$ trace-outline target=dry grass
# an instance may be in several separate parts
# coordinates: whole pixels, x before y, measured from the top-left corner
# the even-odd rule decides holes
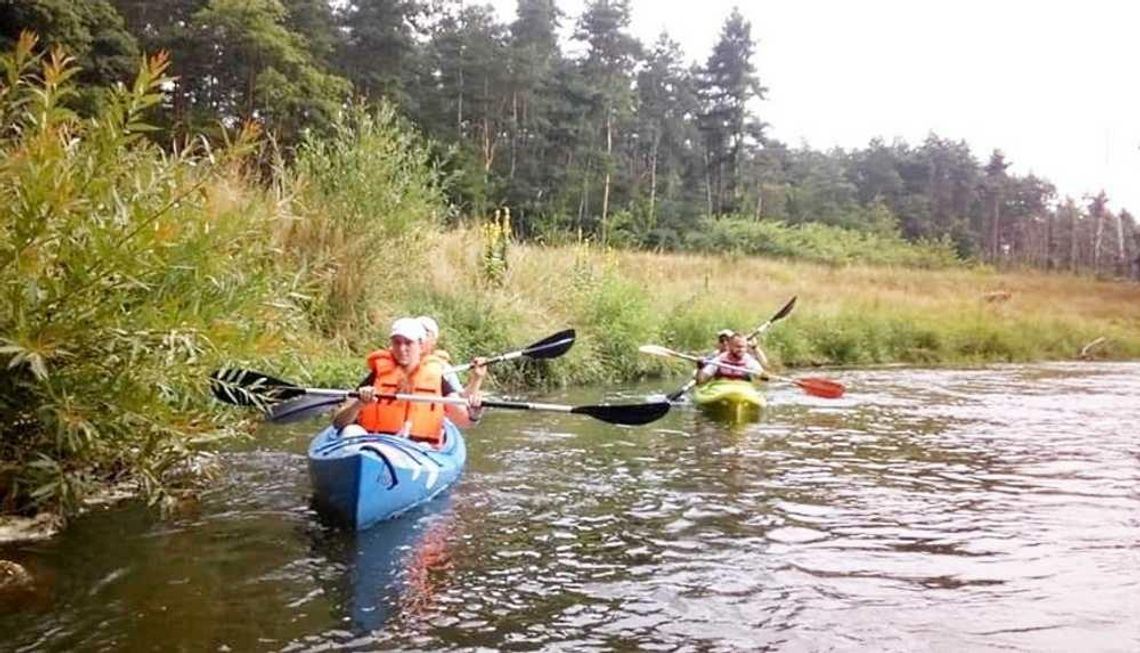
[[[609,251],[585,245],[558,247],[511,244],[508,271],[502,287],[483,287],[478,283],[480,242],[476,230],[458,230],[440,236],[435,245],[431,286],[439,293],[477,293],[496,310],[506,311],[519,332],[536,333],[569,323],[589,332],[591,325],[582,323],[580,295],[583,275],[620,278],[640,289],[663,340],[675,332],[668,322],[699,314],[701,324],[719,324],[743,330],[756,326],[793,295],[799,296],[798,308],[785,324],[811,336],[801,352],[784,357],[791,363],[856,363],[905,361],[1014,360],[1076,357],[1082,345],[1101,335],[1108,340],[1103,356],[1122,358],[1140,356],[1140,288],[1139,284],[1039,272],[996,272],[987,268],[930,270],[861,266],[831,266],[811,263],[730,256]],[[832,350],[828,332],[856,332],[854,349],[875,352],[849,361]],[[679,346],[700,347],[705,344],[680,338]],[[986,300],[991,293],[1003,293],[1003,301]]]

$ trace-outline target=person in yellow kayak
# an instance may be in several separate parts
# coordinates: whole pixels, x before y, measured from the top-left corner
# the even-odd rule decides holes
[[[736,333],[731,329],[721,329],[717,334],[716,348],[715,352],[710,355],[712,356],[716,356],[724,353],[727,349],[729,339]]]
[[[716,351],[709,356],[716,356],[726,351],[728,346],[728,342],[735,333],[732,329],[722,329],[717,334],[717,340]],[[759,347],[754,337],[747,340],[747,351],[763,366],[768,366],[768,360],[763,351]]]
[[[711,358],[697,373],[696,380],[699,385],[714,379],[732,379],[751,380],[755,378],[762,378],[764,371],[762,366],[755,356],[750,353],[747,340],[742,334],[733,333],[727,340],[725,351]],[[721,367],[718,363],[748,370],[747,372]]]
[[[445,416],[461,428],[478,422],[482,412],[480,388],[487,371],[482,359],[475,359],[466,387],[456,387],[444,378],[445,365],[441,359],[431,354],[424,356],[422,346],[428,336],[421,322],[414,318],[400,318],[393,323],[390,331],[389,348],[372,352],[367,358],[369,375],[357,390],[358,397],[349,401],[334,414],[333,423],[343,437],[372,433],[404,434],[411,439],[439,447],[443,441],[443,421]],[[466,395],[467,406],[387,399],[377,399],[376,394],[417,394],[451,396]]]

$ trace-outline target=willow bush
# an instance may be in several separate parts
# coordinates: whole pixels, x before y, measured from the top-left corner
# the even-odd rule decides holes
[[[438,233],[446,208],[438,169],[432,165],[430,151],[426,143],[392,105],[382,102],[378,107],[352,106],[336,118],[329,134],[307,136],[300,146],[292,169],[284,173],[295,218],[284,233],[281,246],[290,266],[308,281],[305,306],[313,323],[327,336],[345,336],[356,345],[376,344],[374,338],[392,317],[383,308],[398,300],[404,287],[425,275],[422,266],[431,237]]]
[[[120,480],[139,484],[152,498],[162,498],[170,475],[188,468],[194,452],[236,422],[232,414],[217,420],[204,381],[223,351],[253,360],[271,353],[299,329],[303,316],[279,298],[289,295],[289,278],[277,271],[273,234],[274,204],[242,182],[242,157],[254,146],[255,130],[243,130],[226,149],[211,149],[202,143],[167,153],[143,137],[151,129],[143,120],[144,111],[161,102],[168,60],[163,54],[143,61],[133,86],[115,88],[92,118],[81,119],[67,108],[77,64],[62,52],[36,53],[36,38],[25,33],[13,52],[0,56],[3,75],[0,98],[0,294],[0,510],[29,513],[40,509],[73,510],[94,487]]]

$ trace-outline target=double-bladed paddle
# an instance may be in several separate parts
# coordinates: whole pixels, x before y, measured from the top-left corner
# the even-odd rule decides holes
[[[767,331],[773,323],[784,318],[791,313],[797,300],[797,296],[793,296],[789,301],[770,318],[754,330],[747,338],[750,342]],[[666,395],[667,400],[672,401],[677,400],[696,385],[696,375],[685,384],[685,385],[673,392]]]
[[[355,391],[302,387],[252,370],[222,369],[211,375],[212,392],[218,400],[235,405],[254,406],[264,409],[276,403],[302,397],[317,397],[332,404],[356,395]],[[650,423],[664,416],[670,408],[669,402],[656,402],[620,405],[590,405],[576,406],[541,403],[515,402],[486,399],[481,404],[487,407],[517,410],[532,410],[581,414],[612,424],[639,425]],[[375,397],[382,399],[467,406],[467,399],[460,397],[446,397],[437,395],[376,393]],[[289,414],[278,421],[288,421],[295,415]]]
[[[839,398],[844,394],[845,388],[841,383],[831,380],[817,377],[796,379],[763,372],[761,378],[775,379],[789,382],[795,384],[809,394],[825,398]],[[695,355],[678,352],[658,345],[644,345],[639,348],[640,352],[652,355],[673,357],[707,364],[714,362]],[[750,374],[754,374],[752,370],[720,362],[715,363],[719,368]]]
[[[269,386],[279,388],[290,385],[262,374],[246,370],[217,370],[213,375],[216,395],[219,381],[237,388],[247,388],[255,394],[246,395],[244,405],[254,405],[266,411],[268,421],[282,423],[298,421],[315,416],[332,408],[343,400],[343,394],[327,395],[303,395],[276,396]],[[577,332],[572,328],[560,331],[518,350],[489,357],[485,360],[486,365],[525,357],[533,360],[554,359],[564,354],[573,346]],[[472,364],[468,363],[449,368],[447,372],[461,372],[471,368]]]
[[[485,358],[485,364],[491,364],[523,357],[535,360],[556,358],[567,352],[575,342],[576,334],[575,329],[566,329],[534,343],[520,350]],[[473,363],[466,363],[456,366],[450,367],[448,372],[460,372],[465,371],[473,367]]]

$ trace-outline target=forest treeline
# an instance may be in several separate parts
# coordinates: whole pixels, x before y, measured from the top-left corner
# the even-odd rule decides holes
[[[647,45],[630,33],[631,11],[627,0],[592,0],[579,17],[563,14],[554,0],[518,0],[514,22],[502,22],[491,7],[447,0],[0,0],[0,46],[8,50],[24,28],[38,33],[45,43],[63,44],[84,63],[76,107],[89,110],[111,82],[131,79],[141,52],[170,51],[174,81],[153,122],[163,129],[167,143],[255,120],[287,154],[306,134],[327,132],[351,95],[389,99],[436,144],[435,160],[447,171],[454,215],[484,215],[494,206],[511,206],[516,236],[551,241],[582,236],[624,246],[713,251],[727,246],[717,230],[746,252],[779,253],[750,222],[767,221],[794,227],[813,222],[871,234],[896,234],[909,242],[945,243],[963,260],[1124,276],[1136,276],[1140,235],[1128,210],[1111,210],[1105,193],[1082,198],[1060,197],[1047,178],[1014,175],[1000,150],[979,158],[965,142],[932,134],[920,144],[873,141],[862,149],[821,151],[787,145],[768,136],[762,101],[767,90],[756,72],[756,33],[737,10],[727,16],[713,50],[693,64],[666,33]],[[567,26],[573,42],[559,42]]]

